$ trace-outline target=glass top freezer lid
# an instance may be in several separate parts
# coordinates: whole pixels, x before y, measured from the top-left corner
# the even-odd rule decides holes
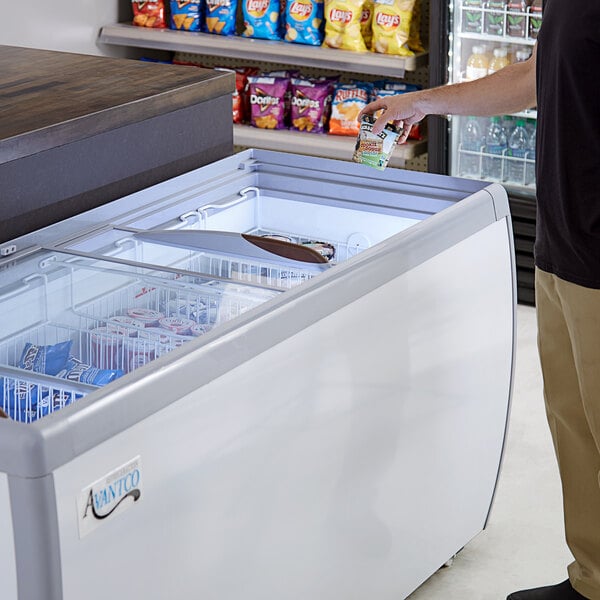
[[[6,283],[0,287],[0,308],[12,317],[0,322],[0,407],[10,418],[30,422],[57,410],[180,346],[208,333],[213,329],[277,295],[277,291],[199,276],[185,275],[52,251],[38,251],[19,260],[3,279]]]

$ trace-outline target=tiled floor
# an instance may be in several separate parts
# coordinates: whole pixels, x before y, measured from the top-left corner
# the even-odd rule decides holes
[[[488,527],[466,546],[457,556],[450,567],[441,569],[410,596],[410,600],[505,600],[507,593],[520,589],[555,583],[566,579],[566,565],[572,560],[563,537],[560,482],[544,411],[541,376],[536,347],[535,308],[518,305],[517,357],[514,389],[507,444],[497,492]]]

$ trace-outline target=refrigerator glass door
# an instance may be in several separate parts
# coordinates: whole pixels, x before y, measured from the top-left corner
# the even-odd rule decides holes
[[[450,175],[502,183],[512,193],[533,197],[535,193],[535,147],[537,112],[534,108],[517,114],[501,115],[498,120],[487,117],[460,117],[454,116],[450,118]],[[452,0],[450,71],[450,84],[475,79],[496,71],[512,63],[528,60],[536,41],[539,15],[520,3],[503,0]]]

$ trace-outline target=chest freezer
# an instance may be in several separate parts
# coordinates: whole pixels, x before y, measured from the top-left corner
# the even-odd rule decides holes
[[[0,582],[2,598],[20,600],[99,600],[114,595],[152,600],[199,598],[207,600],[333,600],[396,599],[406,597],[485,527],[499,474],[511,394],[514,358],[515,283],[511,228],[506,194],[500,185],[405,171],[378,172],[362,165],[250,149],[12,241],[0,249],[7,256],[0,263],[0,407],[8,417],[0,419]]]

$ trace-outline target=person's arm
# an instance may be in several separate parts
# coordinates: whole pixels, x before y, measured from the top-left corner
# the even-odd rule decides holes
[[[372,114],[379,110],[384,109],[373,128],[373,133],[378,134],[389,121],[402,122],[403,132],[399,142],[405,142],[412,125],[420,121],[427,115],[458,115],[489,116],[514,113],[536,105],[536,45],[531,56],[527,61],[510,65],[493,74],[477,80],[434,88],[383,98],[370,103],[360,112],[359,119],[364,114]]]

